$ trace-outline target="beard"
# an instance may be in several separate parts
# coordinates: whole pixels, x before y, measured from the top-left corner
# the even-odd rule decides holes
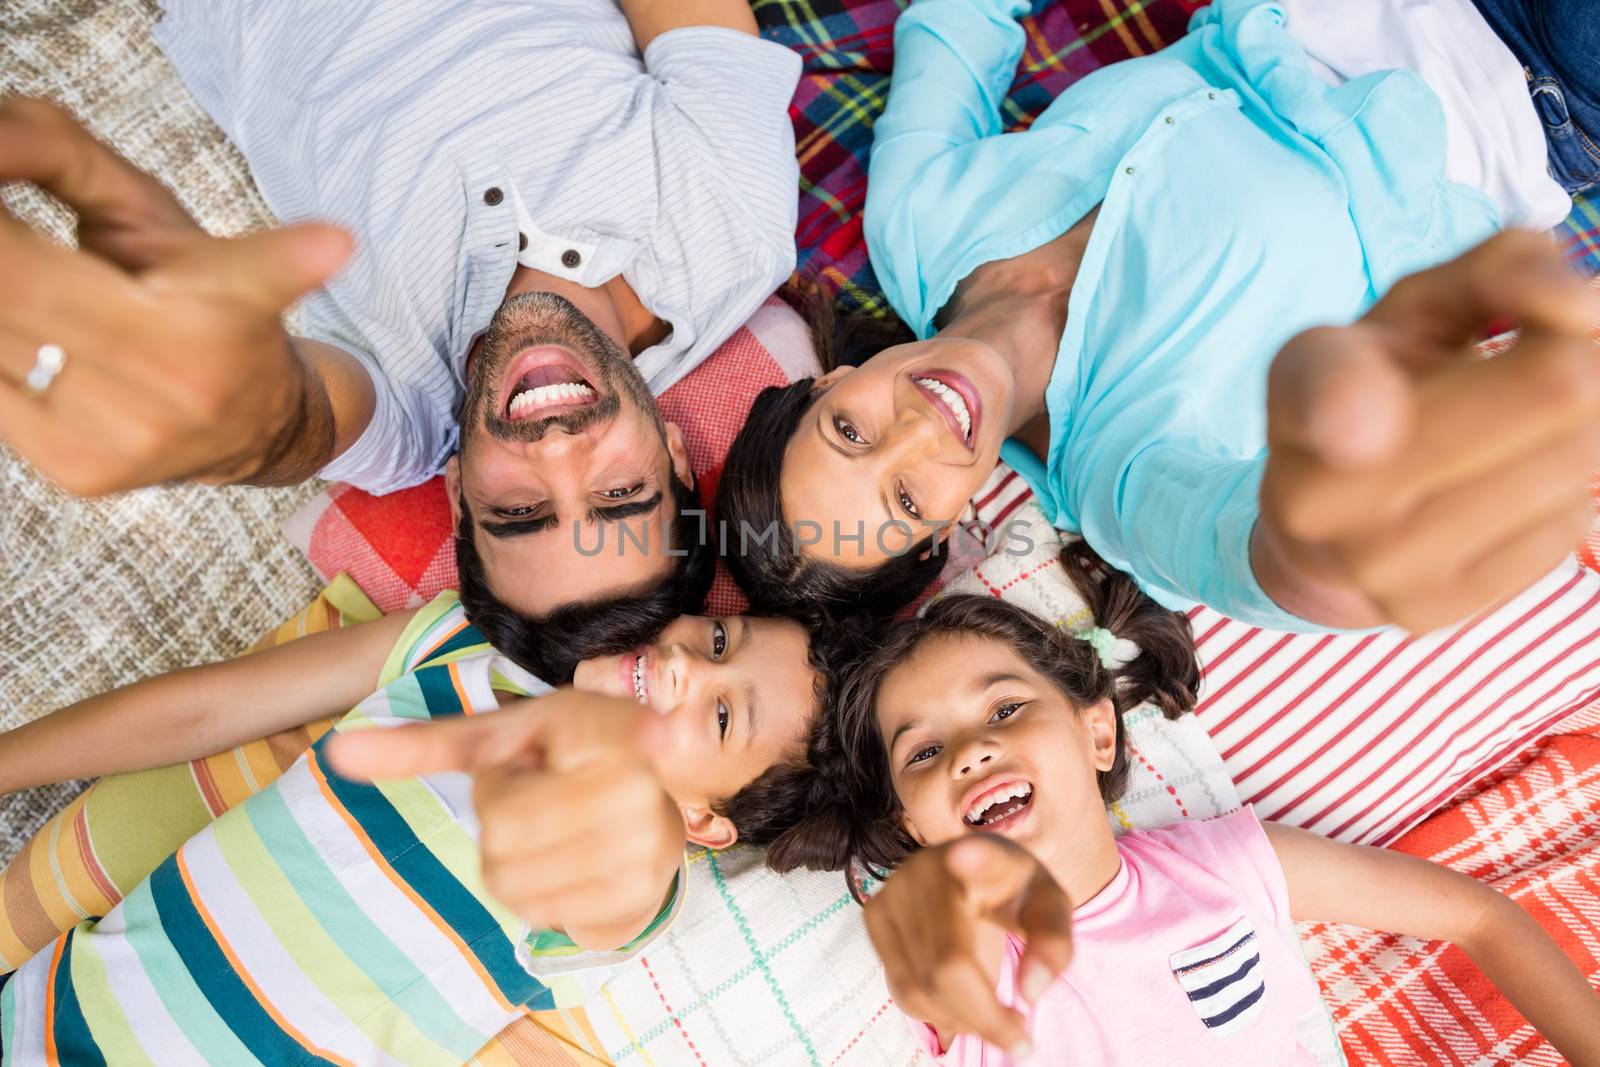
[[[459,418],[463,445],[480,431],[505,441],[535,442],[557,429],[573,435],[616,417],[626,402],[648,412],[665,438],[665,429],[651,392],[630,356],[567,299],[546,291],[516,294],[502,303],[482,337],[467,374],[466,391]],[[504,409],[508,384],[503,380],[515,356],[530,347],[547,344],[565,347],[575,355],[592,376],[585,379],[598,396],[595,402],[572,411],[540,419],[510,419]]]

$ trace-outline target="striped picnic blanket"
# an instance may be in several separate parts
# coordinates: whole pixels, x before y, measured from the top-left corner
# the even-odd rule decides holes
[[[801,170],[801,194],[797,230],[801,268],[815,273],[840,293],[845,306],[888,311],[868,262],[861,222],[873,125],[885,104],[892,67],[892,28],[905,0],[752,0],[763,34],[800,52],[806,69],[791,109]],[[1183,35],[1192,11],[1204,5],[1203,0],[1033,0],[1033,15],[1025,21],[1027,44],[1017,77],[1003,108],[1009,129],[1023,129],[1069,84],[1106,64],[1156,51]],[[1576,199],[1573,212],[1556,232],[1573,263],[1586,274],[1600,273],[1600,194]]]

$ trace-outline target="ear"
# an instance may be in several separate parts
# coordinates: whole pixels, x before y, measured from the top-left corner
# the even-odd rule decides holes
[[[1091,759],[1096,771],[1110,771],[1115,764],[1117,752],[1117,714],[1111,702],[1108,698],[1080,712],[1091,746]]]
[[[715,850],[727,849],[738,841],[738,832],[732,821],[707,809],[696,806],[683,806],[682,811],[688,841]]]
[[[688,450],[680,427],[672,422],[664,422],[665,440],[673,470],[679,480],[690,487],[697,485]]]
[[[918,831],[911,819],[908,813],[902,810],[900,817],[901,827],[917,844],[920,847],[926,847],[927,843],[925,839]]]
[[[858,368],[846,365],[837,367],[815,379],[812,387],[813,391],[823,391],[829,388]]]
[[[452,527],[459,529],[461,514],[461,483],[459,457],[458,453],[449,458],[444,470],[445,486],[452,518]]]

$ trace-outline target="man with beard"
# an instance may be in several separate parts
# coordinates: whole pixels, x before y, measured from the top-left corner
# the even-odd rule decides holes
[[[745,0],[545,0],[530,2],[384,0],[358,5],[168,1],[156,36],[193,93],[244,154],[268,203],[288,227],[229,241],[205,236],[171,195],[50,105],[25,99],[0,105],[0,178],[35,181],[79,212],[79,250],[60,249],[0,212],[0,437],[69,491],[95,494],[176,479],[285,485],[318,474],[382,494],[445,473],[457,521],[463,601],[499,647],[555,674],[566,661],[632,644],[702,600],[712,569],[681,433],[661,419],[652,400],[715,350],[793,270],[797,172],[787,109],[801,66],[795,53],[760,38]],[[308,290],[300,309],[303,337],[286,335],[279,313]]]

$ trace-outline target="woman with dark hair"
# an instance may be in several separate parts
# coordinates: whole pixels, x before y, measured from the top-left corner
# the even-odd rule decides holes
[[[1562,194],[1545,173],[1537,120],[1515,75],[1477,78],[1501,102],[1515,98],[1541,151],[1518,193],[1487,179],[1474,188],[1451,180],[1445,140],[1462,143],[1431,88],[1409,69],[1344,76],[1315,63],[1285,25],[1282,6],[1262,0],[1221,0],[1196,14],[1188,35],[1163,52],[1106,67],[1072,84],[1024,133],[1002,134],[1000,106],[1024,47],[1022,0],[917,0],[897,23],[894,86],[875,133],[864,227],[875,270],[890,303],[919,338],[760,397],[722,472],[718,503],[732,569],[756,602],[772,608],[902,607],[938,572],[941,539],[1002,457],[1026,479],[1055,526],[1080,532],[1101,555],[1172,609],[1203,602],[1249,623],[1287,630],[1400,624],[1423,630],[1461,617],[1534,581],[1581,539],[1596,422],[1596,369],[1586,357],[1588,296],[1547,240],[1524,233],[1484,239]],[[1510,357],[1477,365],[1460,358],[1494,317],[1521,317],[1525,335]],[[1478,18],[1468,5],[1451,5],[1452,19]],[[1458,98],[1449,114],[1476,114]]]

